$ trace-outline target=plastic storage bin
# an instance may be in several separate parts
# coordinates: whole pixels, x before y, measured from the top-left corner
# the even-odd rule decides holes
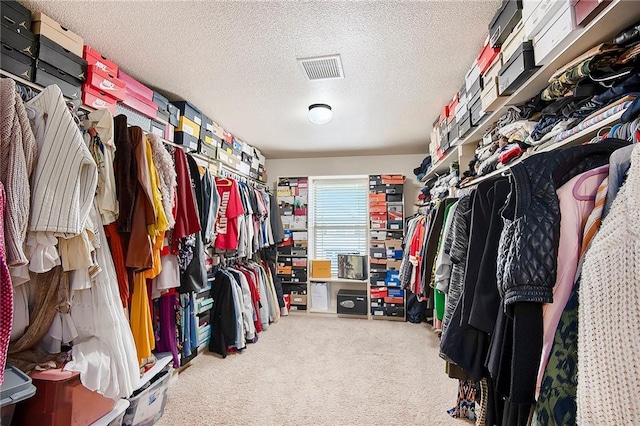
[[[151,380],[146,388],[136,391],[133,396],[129,398],[130,405],[125,414],[122,424],[126,426],[150,426],[154,424],[161,418],[165,408],[167,400],[167,393],[169,385],[170,371],[162,371]]]
[[[112,411],[106,414],[91,425],[93,426],[121,426],[127,409],[130,405],[129,401],[125,399],[119,399]]]
[[[116,401],[92,391],[83,386],[78,372],[72,372],[55,369],[36,373],[32,375],[33,383],[37,389],[35,396],[18,405],[15,415],[16,422],[26,425],[53,426],[88,425],[96,421],[108,413],[114,408]]]
[[[6,426],[10,426],[11,424],[16,404],[33,396],[36,392],[36,388],[32,383],[31,378],[12,365],[7,364],[4,373],[4,382],[0,388],[0,424]]]

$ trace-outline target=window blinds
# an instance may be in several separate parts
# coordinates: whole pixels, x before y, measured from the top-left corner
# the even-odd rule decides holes
[[[313,255],[315,259],[330,259],[332,275],[337,275],[338,263],[337,254],[367,254],[367,238],[368,216],[367,208],[368,196],[368,178],[355,178],[351,179],[328,179],[314,180],[311,187],[312,195],[312,213]]]

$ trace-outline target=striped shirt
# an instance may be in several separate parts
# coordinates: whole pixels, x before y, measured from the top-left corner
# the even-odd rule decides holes
[[[602,217],[603,210],[606,199],[609,178],[607,176],[597,189],[594,208],[585,223],[582,245],[580,256],[582,259],[593,238],[596,234],[600,226]]]
[[[88,148],[84,142],[79,129],[67,107],[59,87],[54,85],[48,87],[28,103],[39,108],[45,113],[46,123],[44,134],[41,138],[37,138],[39,156],[32,177],[32,195],[30,231],[45,231],[62,233],[66,236],[78,235],[83,231],[95,196],[98,177],[96,164]]]

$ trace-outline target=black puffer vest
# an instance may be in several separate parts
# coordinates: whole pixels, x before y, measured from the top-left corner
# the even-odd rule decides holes
[[[519,302],[552,303],[557,273],[557,260],[560,231],[560,210],[556,189],[575,176],[593,168],[608,164],[610,153],[630,143],[626,141],[617,139],[606,139],[596,144],[578,146],[532,156],[511,168],[511,190],[502,212],[504,225],[499,244],[497,278],[499,292],[504,299],[505,306]]]

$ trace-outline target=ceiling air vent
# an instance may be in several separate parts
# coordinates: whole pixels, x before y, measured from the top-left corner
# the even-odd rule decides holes
[[[307,80],[312,81],[330,79],[344,78],[343,70],[340,55],[336,53],[336,55],[308,58],[298,59]]]

